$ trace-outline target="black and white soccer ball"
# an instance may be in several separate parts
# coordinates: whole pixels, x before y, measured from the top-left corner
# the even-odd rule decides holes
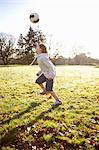
[[[37,13],[34,13],[30,14],[30,21],[33,23],[38,23],[39,21],[39,15]]]

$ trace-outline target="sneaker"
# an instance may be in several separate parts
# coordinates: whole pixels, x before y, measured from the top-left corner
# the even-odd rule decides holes
[[[54,104],[52,104],[53,108],[55,106],[58,106],[62,104],[61,100],[56,100]]]

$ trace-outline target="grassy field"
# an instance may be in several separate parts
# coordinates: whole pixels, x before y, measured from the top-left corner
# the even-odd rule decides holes
[[[35,83],[36,78],[36,74],[39,70],[38,66],[1,66],[0,69],[0,149],[5,150],[15,150],[13,149],[22,150],[48,150],[46,149],[53,150],[94,150],[98,148],[99,136],[99,69],[92,66],[56,66],[57,74],[55,81],[54,88],[57,94],[63,102],[61,106],[54,108],[51,107],[51,105],[54,101],[54,99],[50,99],[49,96],[42,96],[39,94],[41,90]]]

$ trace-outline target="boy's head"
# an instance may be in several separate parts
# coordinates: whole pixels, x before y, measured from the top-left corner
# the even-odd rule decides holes
[[[36,48],[36,53],[38,54],[43,53],[47,53],[47,49],[45,45],[43,44],[39,44]]]

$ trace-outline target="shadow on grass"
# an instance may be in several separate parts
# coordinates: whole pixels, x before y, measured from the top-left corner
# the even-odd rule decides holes
[[[19,142],[22,144],[24,144],[24,143],[21,138],[20,136],[20,139],[18,135],[21,133],[24,133],[27,128],[28,127],[36,123],[37,122],[39,121],[37,120],[43,119],[45,114],[47,113],[47,114],[53,110],[57,108],[58,107],[52,107],[47,110],[42,112],[32,121],[24,125],[18,126],[16,128],[10,129],[7,133],[6,132],[2,138],[1,137],[0,144],[1,148],[4,146],[8,146],[17,145],[18,141]],[[33,106],[29,107],[28,109],[21,113],[19,114],[21,115],[28,111],[29,111],[29,109]],[[37,105],[39,104],[35,104],[35,108]],[[13,117],[15,118],[18,116]]]
[[[19,118],[26,113],[30,112],[31,110],[32,109],[33,109],[38,106],[42,104],[41,103],[31,102],[29,107],[27,107],[27,109],[15,115],[11,118],[8,118],[8,119],[1,122],[1,124],[9,123],[10,121],[15,119],[18,118]]]

